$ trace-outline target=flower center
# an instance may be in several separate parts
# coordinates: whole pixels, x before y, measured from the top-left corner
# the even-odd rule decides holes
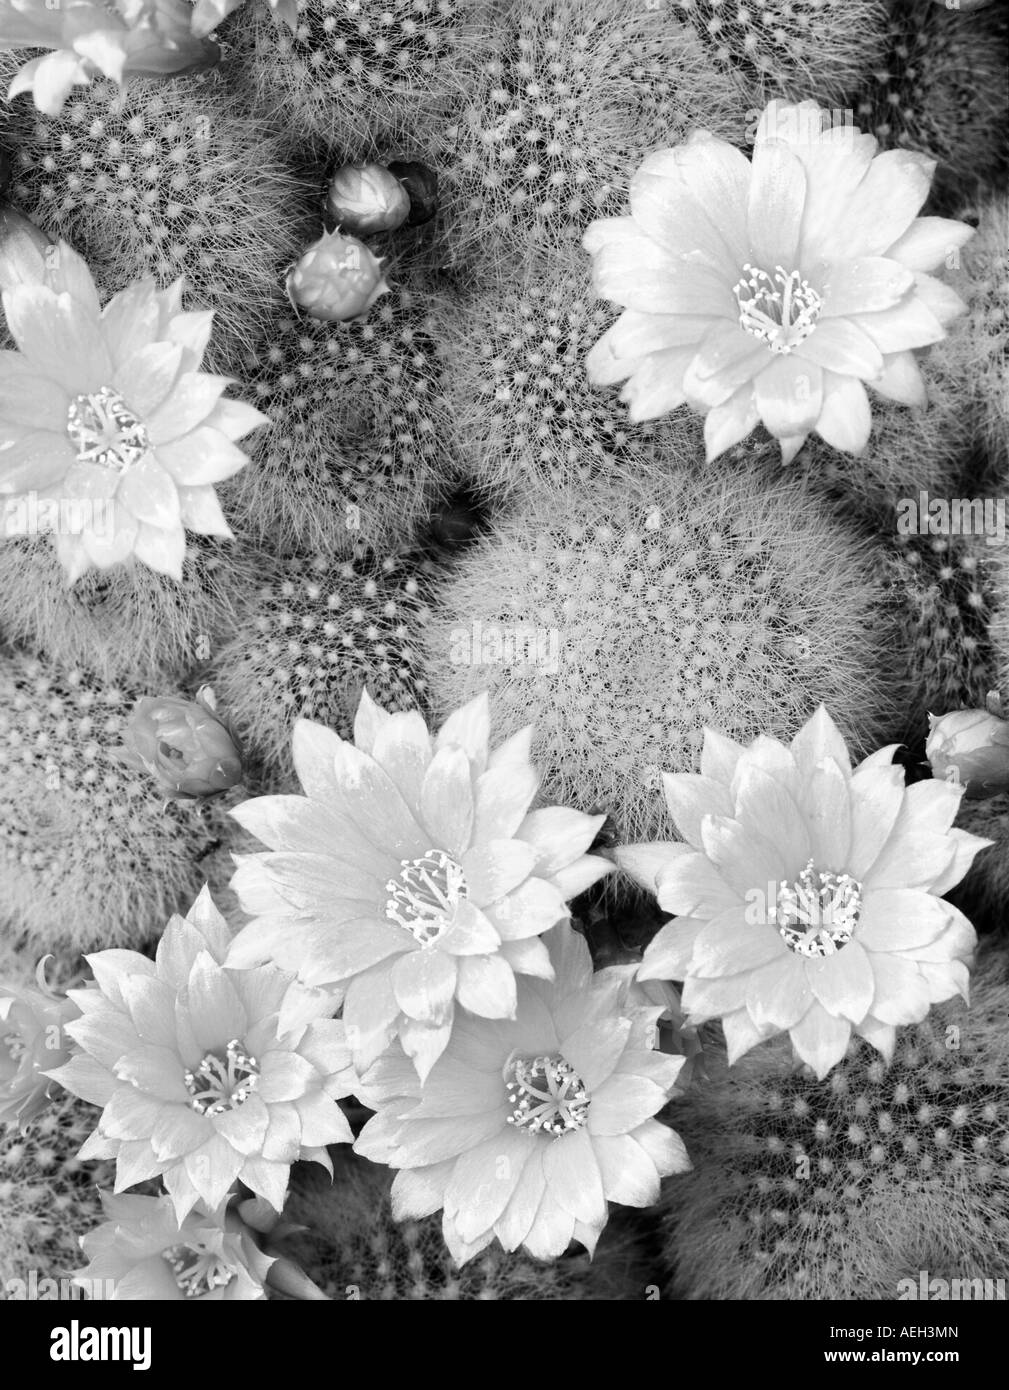
[[[512,1107],[507,1122],[534,1134],[545,1133],[555,1139],[586,1126],[591,1099],[584,1083],[568,1062],[559,1056],[536,1056],[531,1059],[519,1058],[510,1059],[504,1070],[508,1099]]]
[[[442,850],[430,850],[420,858],[401,861],[400,875],[386,884],[387,893],[386,918],[408,930],[423,947],[431,946],[452,925],[459,901],[469,895],[462,867]]]
[[[776,266],[773,278],[765,271],[745,263],[743,276],[733,288],[740,311],[739,322],[742,328],[767,344],[775,354],[789,353],[812,332],[820,313],[823,301],[796,269],[787,273],[781,266]]]
[[[851,940],[861,912],[861,884],[848,874],[817,873],[811,859],[796,881],[790,883],[783,880],[779,887],[774,914],[774,923],[786,944],[793,952],[810,957],[824,957],[834,954]]]
[[[66,430],[71,442],[76,449],[79,461],[107,467],[123,474],[150,451],[150,442],[146,426],[129,408],[118,393],[110,387],[103,387],[95,393],[75,396],[68,409]]]
[[[215,1053],[207,1053],[194,1071],[185,1071],[184,1083],[192,1099],[189,1105],[200,1114],[213,1115],[238,1108],[257,1087],[260,1068],[255,1058],[246,1053],[243,1042],[234,1038],[227,1045],[224,1059]]]
[[[177,1245],[163,1251],[162,1256],[173,1272],[177,1285],[187,1298],[202,1297],[217,1288],[225,1288],[236,1276],[236,1271],[228,1265],[221,1255],[205,1248],[191,1245]]]

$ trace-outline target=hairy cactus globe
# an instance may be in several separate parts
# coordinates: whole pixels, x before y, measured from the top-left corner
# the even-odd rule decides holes
[[[576,242],[590,217],[617,212],[626,192],[628,176],[646,153],[660,143],[682,139],[702,108],[718,134],[728,139],[743,139],[746,116],[735,82],[707,63],[702,44],[690,28],[660,4],[614,5],[608,0],[520,0],[507,13],[508,39],[483,66],[444,142],[447,214],[454,224],[457,252],[490,269],[519,249]]]
[[[243,530],[283,554],[305,551],[347,557],[362,546],[405,549],[450,465],[450,440],[436,351],[438,339],[431,313],[430,296],[398,280],[363,316],[361,303],[352,322],[325,322],[289,314],[278,316],[260,347],[242,365],[245,394],[272,422],[251,440],[253,467],[234,479],[224,494]]]
[[[71,96],[59,117],[44,117],[18,104],[8,115],[3,141],[9,143],[13,173],[9,197],[33,220],[86,255],[106,296],[135,280],[154,275],[162,285],[183,276],[196,307],[216,311],[208,358],[216,371],[233,372],[284,304],[283,273],[315,226],[314,190],[297,178],[288,142],[264,114],[250,111],[231,89],[189,78],[162,83],[133,78],[124,88],[106,81]]]
[[[367,555],[338,564],[296,561],[273,567],[273,575],[248,608],[241,632],[214,654],[214,689],[222,708],[227,710],[245,752],[269,778],[292,782],[291,734],[296,718],[319,721],[345,735],[350,731],[362,688],[367,687],[381,706],[389,710],[412,709],[424,700],[425,680],[417,646],[428,613],[418,581],[407,564],[380,564]]]
[[[823,698],[845,730],[869,748],[878,729],[882,742],[905,692],[881,621],[882,591],[872,579],[871,550],[857,533],[802,489],[743,468],[707,480],[683,466],[647,479],[614,475],[591,485],[529,492],[457,566],[435,594],[422,645],[434,708],[449,708],[488,687],[495,726],[506,734],[535,721],[534,754],[544,773],[544,793],[582,810],[609,812],[621,836],[637,840],[669,829],[659,790],[659,770],[694,770],[705,723],[731,729],[734,738],[765,732],[790,737]]]
[[[135,697],[131,692],[76,671],[19,656],[0,660],[0,866],[4,887],[4,906],[19,934],[27,935],[38,952],[62,949],[74,954],[100,945],[141,947],[159,932],[167,916],[195,894],[205,876],[200,863],[217,848],[224,812],[198,809],[195,803],[166,806],[164,796],[146,775],[128,769],[116,756]]]
[[[751,1053],[736,1066],[712,1071],[710,1085],[698,1089],[677,1106],[677,1122],[694,1160],[694,1170],[667,1187],[663,1203],[668,1296],[681,1299],[896,1300],[909,1277],[917,1290],[921,1271],[945,1280],[1000,1278],[1009,1241],[1009,1096],[1006,1091],[1006,1036],[1003,1020],[1009,1001],[1004,961],[997,949],[979,962],[969,1010],[960,999],[941,1006],[920,1023],[901,1032],[889,1066],[863,1042],[824,1081],[788,1068],[787,1059],[774,1046]]]

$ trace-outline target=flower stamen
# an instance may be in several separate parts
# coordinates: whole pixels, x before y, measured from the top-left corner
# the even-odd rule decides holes
[[[861,912],[861,884],[850,875],[815,871],[812,859],[795,882],[781,881],[772,920],[789,949],[804,956],[821,958],[835,954],[851,940]]]
[[[591,1099],[583,1081],[567,1061],[559,1056],[537,1056],[530,1059],[510,1058],[504,1069],[508,1099],[513,1108],[506,1121],[533,1134],[544,1133],[556,1138],[585,1127]]]
[[[234,1039],[228,1042],[224,1059],[212,1052],[205,1055],[195,1070],[184,1072],[184,1083],[192,1098],[190,1106],[200,1114],[214,1115],[238,1108],[257,1088],[260,1069],[257,1060],[247,1053],[241,1040]]]
[[[743,276],[733,288],[740,311],[739,322],[742,328],[765,343],[777,354],[789,353],[813,331],[822,307],[822,299],[797,270],[786,272],[782,266],[776,266],[773,278],[765,271],[745,262]]]
[[[216,1289],[226,1287],[236,1276],[236,1271],[218,1254],[205,1248],[191,1245],[176,1245],[163,1251],[162,1256],[171,1269],[179,1288],[188,1299],[202,1297]]]
[[[387,894],[386,918],[409,931],[423,947],[430,946],[453,924],[458,902],[469,895],[462,867],[442,850],[431,850],[419,858],[401,861],[401,871],[398,878],[389,880],[386,885]]]
[[[115,389],[106,386],[94,393],[76,395],[68,409],[66,430],[80,461],[113,469],[122,474],[148,454],[151,446],[146,426],[130,409]]]

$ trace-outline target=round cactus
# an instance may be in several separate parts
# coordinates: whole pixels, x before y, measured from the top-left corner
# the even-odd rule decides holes
[[[380,705],[390,710],[414,707],[425,688],[417,663],[416,645],[426,614],[418,583],[407,567],[392,560],[380,564],[364,557],[329,566],[324,560],[292,561],[276,567],[248,614],[240,634],[217,653],[213,666],[214,687],[221,705],[233,720],[246,752],[258,760],[266,777],[291,782],[290,737],[295,718],[311,718],[349,738],[361,691],[365,686]]]
[[[425,299],[399,283],[360,320],[336,325],[282,315],[243,367],[244,395],[272,421],[252,438],[249,451],[253,463],[220,489],[227,509],[238,527],[281,552],[301,549],[347,556],[364,544],[385,549],[396,537],[401,545],[428,508],[447,453],[433,325]]]
[[[974,979],[970,1009],[960,1001],[937,1007],[925,1022],[901,1031],[890,1067],[863,1041],[822,1083],[789,1067],[788,1059],[774,1046],[757,1050],[729,1069],[709,1059],[707,1084],[677,1105],[677,1123],[695,1163],[693,1172],[668,1185],[664,1200],[670,1297],[689,1299],[896,1300],[903,1278],[918,1284],[921,1271],[945,1279],[1004,1276],[1004,1251],[1009,1248],[1009,1044],[1004,1021],[1009,1002],[1009,979],[1003,953],[994,950]]]
[[[864,70],[859,92],[853,99],[855,124],[873,131],[884,148],[904,147],[929,154],[939,162],[932,202],[936,211],[955,211],[962,201],[1001,187],[1009,164],[1004,136],[1008,20],[1003,4],[968,13],[953,6],[920,3],[916,0],[888,0],[884,48],[877,61]]]
[[[98,1187],[111,1191],[115,1180],[115,1164],[107,1161],[81,1162],[76,1155],[95,1127],[100,1110],[61,1090],[46,1109],[23,1134],[14,1129],[0,1132],[0,1207],[5,1215],[0,1225],[0,1285],[9,1297],[66,1298],[71,1296],[69,1282],[58,1286],[83,1264],[77,1239],[103,1220]],[[11,1280],[21,1280],[26,1284],[24,1292],[12,1290]],[[26,1286],[34,1278],[36,1294]],[[44,1280],[56,1280],[56,1286],[45,1285]]]
[[[438,1216],[398,1223],[392,1217],[389,1193],[391,1178],[389,1170],[356,1158],[341,1158],[333,1184],[312,1165],[295,1169],[293,1191],[284,1212],[285,1219],[302,1225],[307,1231],[290,1242],[291,1252],[316,1283],[334,1300],[410,1301],[562,1301],[588,1299],[623,1300],[643,1297],[647,1281],[635,1266],[641,1261],[631,1239],[614,1226],[607,1230],[593,1261],[580,1252],[550,1264],[519,1253],[507,1254],[496,1244],[459,1269],[446,1249]]]
[[[458,248],[471,248],[487,268],[532,244],[577,241],[590,218],[622,212],[629,179],[647,152],[680,142],[692,127],[700,125],[728,139],[743,139],[748,118],[735,81],[714,68],[693,28],[664,11],[662,4],[615,5],[609,0],[520,0],[506,12],[510,33],[483,70],[456,122],[447,130],[444,182]]]
[[[823,508],[809,493],[751,470],[695,472],[666,462],[642,478],[616,474],[580,488],[529,491],[492,535],[471,549],[436,594],[424,647],[432,704],[445,711],[489,687],[495,729],[503,737],[532,721],[537,726],[534,747],[548,800],[610,813],[624,838],[639,839],[670,832],[658,772],[695,770],[706,723],[740,739],[763,733],[790,737],[821,700],[857,746],[867,751],[890,725],[903,691],[889,638],[880,585],[870,577],[869,548],[844,520]]]
[[[437,131],[453,112],[493,40],[495,0],[299,0],[296,31],[275,24],[266,12],[252,17],[246,7],[223,31],[240,58],[246,78],[264,103],[277,110],[283,121],[300,135],[331,144],[347,144],[382,131],[420,134]]]
[[[215,329],[208,356],[218,370],[230,368],[255,341],[284,302],[283,272],[312,226],[314,191],[287,163],[285,143],[264,120],[243,109],[221,72],[204,77],[178,78],[168,84],[132,77],[124,90],[107,81],[73,92],[59,117],[42,116],[23,98],[9,109],[4,136],[13,149],[13,177],[8,197],[52,237],[63,237],[90,261],[100,288],[108,295],[136,279],[153,276],[164,285],[184,275],[193,308],[215,310]],[[10,55],[2,55],[0,74],[5,88],[13,71]]]
[[[776,95],[798,100],[814,92],[820,104],[840,107],[867,66],[879,60],[886,34],[885,10],[873,0],[857,0],[841,8],[827,0],[761,0],[753,5],[733,0],[666,0],[666,8],[690,23],[707,54],[720,71],[732,74],[743,89],[759,99],[759,105]]]
[[[56,658],[69,665],[89,671],[102,681],[142,682],[181,676],[205,660],[235,628],[241,592],[254,589],[257,558],[241,546],[211,538],[191,537],[180,584],[141,565],[117,566],[107,571],[92,570],[70,587],[48,536],[10,539],[0,545],[0,629],[14,642],[39,656]]]
[[[111,752],[122,744],[123,727],[135,701],[131,693],[82,674],[16,655],[0,661],[0,866],[6,905],[16,931],[27,936],[32,949],[83,952],[97,947],[128,946],[138,950],[159,935],[169,914],[188,905],[206,877],[203,861],[217,847],[225,821],[217,803],[173,802],[168,806],[153,780],[124,766]]]

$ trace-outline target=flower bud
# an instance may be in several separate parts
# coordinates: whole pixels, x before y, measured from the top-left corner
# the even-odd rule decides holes
[[[390,172],[400,181],[409,197],[411,211],[405,223],[409,226],[418,226],[431,220],[438,210],[438,182],[436,173],[423,163],[414,161],[391,161],[388,167]]]
[[[64,1031],[64,1024],[79,1016],[80,1010],[72,1000],[51,992],[45,981],[45,962],[39,962],[36,972],[38,988],[0,982],[0,1125],[16,1121],[22,1128],[44,1108],[52,1083],[46,1074],[70,1060],[72,1044]]]
[[[293,304],[302,308],[312,317],[329,322],[343,322],[364,314],[378,298],[389,290],[381,272],[379,260],[357,239],[334,232],[325,234],[308,248],[287,276],[287,293]]]
[[[243,776],[241,757],[231,733],[217,714],[212,689],[203,686],[193,702],[177,696],[143,697],[136,703],[124,733],[124,747],[116,751],[121,761],[154,777],[167,796],[172,799],[197,798],[219,794],[238,784]]]
[[[938,719],[929,715],[930,730],[925,750],[934,776],[958,783],[966,788],[966,797],[973,799],[988,798],[1009,790],[1009,722],[985,710],[962,710],[947,714]]]
[[[9,205],[0,204],[0,290],[9,291],[20,285],[43,281],[49,262],[47,258],[54,248],[48,236],[24,215]]]
[[[330,181],[326,203],[326,211],[338,227],[358,235],[394,230],[406,220],[411,210],[410,196],[400,181],[388,168],[376,163],[344,165],[337,170]]]

